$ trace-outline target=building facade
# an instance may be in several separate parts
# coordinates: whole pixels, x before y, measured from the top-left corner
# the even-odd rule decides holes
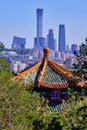
[[[43,24],[43,9],[37,9],[37,35],[38,39],[40,37],[42,37]]]
[[[65,34],[65,25],[59,25],[59,37],[58,48],[59,52],[65,52],[66,45]]]
[[[21,49],[25,49],[26,39],[24,38],[19,37],[15,36],[14,35],[13,40],[12,49],[15,50]]]

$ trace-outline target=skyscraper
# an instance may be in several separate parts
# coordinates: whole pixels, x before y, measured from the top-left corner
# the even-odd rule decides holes
[[[58,48],[59,52],[64,52],[66,47],[65,36],[65,25],[59,25],[59,39]]]
[[[14,36],[13,38],[12,49],[15,50],[21,49],[25,49],[26,39],[24,38]]]
[[[37,20],[37,37],[34,38],[34,48],[37,48],[40,49],[38,48],[43,49],[45,46],[46,48],[46,38],[43,37],[43,9],[38,9],[36,10]]]
[[[53,29],[49,29],[49,34],[47,36],[47,43],[49,48],[53,50],[55,49],[55,46],[56,42],[54,38]]]
[[[42,33],[43,21],[43,9],[37,9],[37,37],[39,37],[37,38],[42,37]]]

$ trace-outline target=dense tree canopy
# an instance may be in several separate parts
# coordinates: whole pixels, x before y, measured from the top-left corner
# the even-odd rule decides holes
[[[42,97],[37,93],[33,91],[33,86],[31,85],[28,86],[28,89],[26,89],[25,84],[20,84],[20,81],[15,81],[11,80],[13,76],[9,67],[9,65],[5,59],[1,58],[0,59],[0,130],[68,130],[66,129],[73,130],[82,130],[86,130],[87,126],[85,125],[87,125],[86,120],[87,122],[87,99],[78,99],[78,96],[73,95],[71,98],[71,104],[68,109],[61,113],[57,111],[50,112],[48,109],[48,105],[47,103],[48,101],[43,97]]]
[[[65,118],[66,116],[67,125],[66,123],[65,129],[74,130],[86,130],[87,128],[87,99],[86,98],[83,100],[78,101],[80,102],[76,101],[78,102],[72,102],[69,108],[66,113]]]

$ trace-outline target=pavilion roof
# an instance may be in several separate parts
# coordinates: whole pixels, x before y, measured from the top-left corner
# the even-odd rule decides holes
[[[22,78],[24,83],[28,83],[27,84],[31,82],[35,82],[34,83],[37,87],[41,87],[42,85],[42,87],[53,88],[66,88],[71,84],[69,84],[70,82],[73,83],[71,82],[75,83],[75,81],[72,70],[67,69],[67,68],[62,65],[57,63],[49,58],[49,54],[50,52],[49,48],[45,48],[44,51],[44,57],[43,59],[39,61],[35,64],[26,70],[25,70],[21,72],[16,73],[17,76],[14,78],[18,77],[16,78]],[[82,86],[82,83],[79,83],[76,85],[81,86]],[[84,83],[83,86],[85,85]]]

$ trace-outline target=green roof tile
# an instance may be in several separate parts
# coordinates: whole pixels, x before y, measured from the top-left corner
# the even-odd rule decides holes
[[[39,74],[42,69],[42,66],[39,67],[39,68],[32,72],[22,78],[25,83],[28,83],[37,81]]]
[[[64,77],[59,74],[58,75],[58,71],[57,73],[53,68],[48,65],[47,66],[47,67],[42,79],[42,81],[47,82],[57,82],[55,83],[60,82],[68,81],[64,78],[62,78]]]

